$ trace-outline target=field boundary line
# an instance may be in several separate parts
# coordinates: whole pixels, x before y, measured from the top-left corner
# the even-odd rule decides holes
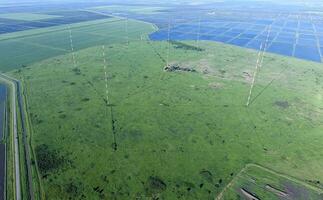
[[[223,196],[224,194],[227,190],[229,188],[232,186],[234,181],[238,178],[240,174],[244,172],[246,169],[247,171],[248,165],[245,165],[236,175],[223,189],[219,194],[219,195],[216,196],[215,200],[219,200],[223,199]]]

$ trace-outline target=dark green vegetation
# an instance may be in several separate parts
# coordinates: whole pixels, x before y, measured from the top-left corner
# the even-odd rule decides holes
[[[40,171],[43,176],[46,176],[47,173],[52,172],[52,171],[61,167],[64,165],[65,161],[64,157],[60,155],[59,154],[57,150],[49,149],[49,147],[45,144],[43,144],[36,147],[35,150],[38,163],[38,167]]]
[[[103,26],[99,24],[86,29],[91,33],[78,37],[79,31],[72,31],[75,44],[84,42],[93,47],[75,52],[76,65],[73,64],[73,57],[69,50],[70,41],[67,29],[61,35],[55,32],[37,36],[37,40],[43,36],[42,45],[67,49],[66,54],[45,60],[10,72],[10,74],[22,80],[26,90],[29,115],[33,131],[32,145],[35,149],[38,167],[42,175],[41,184],[47,197],[61,199],[115,199],[144,199],[148,197],[156,199],[214,199],[233,178],[249,163],[258,163],[286,175],[293,176],[318,188],[322,188],[323,172],[322,118],[323,70],[322,65],[268,54],[258,74],[249,107],[245,107],[257,57],[257,52],[227,45],[209,42],[200,42],[198,49],[195,42],[172,42],[172,46],[165,42],[154,42],[141,39],[154,29],[152,25],[136,22],[133,27],[129,24],[129,45],[124,36],[124,21]],[[169,61],[179,66],[194,69],[194,73],[183,71],[164,71],[169,46]],[[103,46],[93,46],[101,43],[105,45],[106,70],[104,66]],[[111,39],[96,40],[101,33]],[[53,34],[54,42],[49,41],[47,34]],[[265,191],[256,190],[260,197]]]
[[[198,51],[203,51],[203,49],[192,45],[190,45],[182,42],[171,40],[169,42],[177,49],[191,50]]]

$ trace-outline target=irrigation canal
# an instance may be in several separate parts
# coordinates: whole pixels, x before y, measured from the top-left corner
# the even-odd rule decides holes
[[[6,102],[7,92],[7,88],[5,85],[1,84],[0,85],[0,139],[1,137],[0,146],[0,200],[4,199],[5,193],[5,187],[6,159],[6,147],[4,142],[5,136],[4,126],[5,120],[5,112]]]

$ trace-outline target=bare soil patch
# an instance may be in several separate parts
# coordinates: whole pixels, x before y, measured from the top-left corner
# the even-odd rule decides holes
[[[182,71],[185,72],[196,72],[196,71],[193,67],[185,66],[177,64],[170,64],[164,67],[164,69],[165,71],[170,72]]]
[[[288,101],[277,101],[273,104],[283,109],[287,109],[290,105],[289,105]]]
[[[285,198],[289,196],[288,193],[287,193],[284,191],[278,189],[268,184],[268,185],[265,186],[266,189],[271,192],[277,195],[277,196],[284,197],[285,197]]]
[[[244,80],[248,81],[246,82],[251,82],[252,81],[252,77],[251,73],[244,71],[242,77],[243,75]]]
[[[209,87],[213,89],[220,89],[224,86],[220,83],[214,82],[210,83],[209,82]]]
[[[247,198],[245,199],[252,200],[260,200],[257,196],[251,193],[245,189],[241,188],[240,190],[242,194]]]

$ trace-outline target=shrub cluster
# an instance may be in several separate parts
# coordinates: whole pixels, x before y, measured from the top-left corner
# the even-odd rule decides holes
[[[35,148],[35,152],[36,154],[38,167],[42,175],[44,175],[50,172],[51,171],[59,169],[64,163],[65,161],[64,157],[60,155],[58,151],[50,149],[47,144],[41,144]]]

